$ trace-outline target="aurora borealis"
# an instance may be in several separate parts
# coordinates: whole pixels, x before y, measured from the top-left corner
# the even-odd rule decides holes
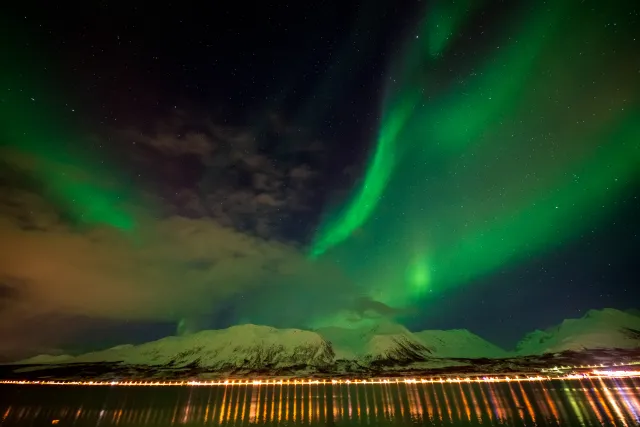
[[[636,299],[640,171],[640,13],[632,3],[561,0],[553,2],[423,0],[318,2],[257,3],[251,8],[215,3],[189,7],[182,5],[87,4],[82,11],[54,4],[33,10],[16,3],[0,18],[5,35],[0,43],[0,238],[5,242],[0,251],[0,357],[5,343],[15,348],[70,345],[85,349],[99,327],[113,332],[113,345],[132,330],[131,342],[243,323],[302,328],[372,325],[382,321],[400,322],[408,328],[466,328],[508,347],[525,333],[601,307],[629,308],[625,304]]]
[[[74,122],[67,117],[76,113],[72,106],[64,105],[46,92],[56,92],[42,88],[42,84],[35,83],[39,73],[24,74],[10,68],[6,68],[0,72],[0,81],[7,89],[3,94],[0,110],[1,123],[0,146],[6,156],[19,156],[20,167],[29,170],[33,180],[42,186],[48,197],[57,201],[76,224],[107,224],[121,230],[131,231],[136,227],[132,213],[122,206],[134,198],[123,183],[126,179],[122,173],[114,172],[109,160],[95,148],[101,144],[77,131],[71,131],[64,125]],[[10,50],[5,50],[6,56],[19,56]],[[39,95],[26,95],[27,90]]]
[[[617,4],[594,9],[580,2],[564,1],[518,10],[491,36],[484,54],[465,46],[463,9],[440,13],[437,1],[403,51],[388,68],[398,73],[390,75],[376,142],[365,176],[343,207],[329,216],[309,255],[335,257],[369,286],[371,295],[393,306],[403,306],[453,286],[463,286],[486,274],[560,246],[580,235],[606,216],[615,215],[615,204],[637,179],[640,168],[640,117],[638,63],[624,43],[633,31],[628,24],[615,22],[621,12]]]

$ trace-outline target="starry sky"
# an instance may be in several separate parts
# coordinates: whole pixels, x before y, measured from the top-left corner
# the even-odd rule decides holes
[[[142,342],[173,334],[248,322],[282,327],[361,326],[392,318],[413,330],[466,328],[508,349],[530,330],[547,327],[596,307],[634,308],[639,300],[640,128],[640,10],[633,2],[562,0],[556,2],[480,1],[386,1],[260,2],[255,5],[156,6],[102,2],[74,7],[13,5],[1,13],[0,128],[0,350],[5,358],[40,352],[80,351],[128,342]]]

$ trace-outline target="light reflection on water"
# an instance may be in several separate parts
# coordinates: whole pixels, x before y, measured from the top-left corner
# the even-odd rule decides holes
[[[2,425],[114,426],[223,425],[244,426],[252,424],[275,425],[397,425],[415,424],[449,426],[482,425],[558,425],[563,426],[640,425],[640,381],[633,379],[585,379],[544,382],[407,384],[403,383],[373,384],[232,385],[213,387],[145,387],[141,388],[107,387],[1,386],[0,415]]]

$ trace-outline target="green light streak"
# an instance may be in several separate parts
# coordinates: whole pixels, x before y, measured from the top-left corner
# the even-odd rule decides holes
[[[442,80],[441,71],[450,69],[445,60],[452,27],[462,22],[461,14],[440,13],[448,22],[441,21],[436,13],[428,18],[421,34],[405,52],[384,105],[377,145],[363,180],[346,207],[322,226],[310,251],[313,258],[325,253],[338,262],[366,287],[370,296],[393,306],[405,305],[452,287],[461,286],[498,269],[561,246],[616,213],[617,203],[640,179],[640,82],[628,59],[633,49],[625,42],[634,26],[623,19],[628,14],[617,5],[601,5],[596,9],[583,8],[574,0],[566,0],[528,10],[522,20],[509,20],[515,31],[505,31],[504,38],[466,75]],[[422,34],[430,34],[428,50]],[[610,22],[618,22],[617,27],[610,30]],[[363,231],[350,238],[356,229]]]
[[[133,231],[136,225],[134,217],[124,206],[135,198],[121,183],[126,181],[122,175],[105,166],[107,156],[94,144],[65,129],[78,125],[73,118],[72,107],[62,106],[59,100],[52,96],[47,97],[48,90],[43,89],[45,79],[35,74],[33,64],[28,68],[29,61],[12,61],[6,50],[3,55],[7,65],[0,73],[0,86],[3,91],[0,97],[0,148],[4,154],[12,157],[9,161],[20,159],[17,167],[30,174],[43,186],[50,201],[55,203],[78,225],[107,225],[126,231]]]
[[[539,251],[560,245],[569,238],[610,213],[612,202],[628,185],[630,178],[640,170],[640,110],[636,110],[610,133],[598,135],[597,139],[611,141],[594,152],[587,162],[576,164],[571,172],[562,175],[569,177],[582,176],[579,187],[572,179],[559,179],[554,187],[543,189],[527,203],[506,212],[487,225],[460,237],[445,241],[434,251],[433,263],[439,267],[433,276],[441,288],[456,285],[493,270],[506,263],[519,260]]]
[[[431,279],[431,273],[427,259],[424,255],[419,253],[414,261],[407,267],[406,281],[409,285],[409,293],[413,298],[418,297],[422,297],[428,290]]]
[[[346,239],[359,227],[363,225],[374,210],[394,170],[398,158],[403,152],[403,140],[398,140],[401,132],[410,133],[405,138],[413,140],[417,137],[428,143],[435,141],[458,145],[462,141],[469,142],[485,128],[488,122],[502,111],[506,102],[514,98],[540,48],[545,43],[545,23],[557,19],[558,11],[550,17],[551,12],[546,10],[530,22],[532,32],[526,42],[527,50],[522,53],[516,40],[509,51],[493,61],[504,64],[504,68],[495,72],[489,70],[477,79],[473,102],[455,97],[450,98],[445,105],[417,108],[423,97],[423,91],[416,83],[416,75],[421,74],[415,70],[430,58],[425,58],[422,39],[408,45],[406,57],[402,59],[394,89],[387,101],[375,152],[362,184],[342,213],[323,226],[312,246],[310,257],[315,258]],[[404,130],[412,116],[417,116],[409,130]],[[451,14],[456,17],[447,26],[462,20],[458,14]],[[459,8],[458,13],[468,10],[467,6]],[[504,79],[504,70],[512,78]],[[429,29],[435,24],[431,19]]]
[[[427,15],[428,24],[425,27],[425,32],[428,37],[428,49],[429,53],[433,58],[442,55],[446,50],[467,16],[471,13],[473,9],[478,7],[483,3],[479,0],[460,0],[456,1],[444,0],[434,1]]]
[[[394,109],[391,116],[387,121],[387,126],[383,128],[378,140],[378,144],[363,184],[359,189],[352,202],[337,222],[331,223],[325,228],[326,232],[320,233],[320,237],[314,244],[311,253],[312,258],[319,256],[331,247],[347,239],[354,230],[361,226],[374,210],[395,166],[396,160],[395,143],[397,136],[406,122],[415,104],[415,98],[408,98],[401,108]]]
[[[564,3],[560,2],[553,7],[543,9],[528,19],[525,27],[517,38],[511,40],[503,46],[497,46],[493,55],[480,70],[452,87],[450,91],[451,95],[442,102],[420,110],[416,122],[422,124],[411,132],[430,137],[425,142],[438,141],[443,150],[460,150],[478,140],[489,127],[495,125],[521,95],[543,48],[551,41],[550,35],[562,15]]]

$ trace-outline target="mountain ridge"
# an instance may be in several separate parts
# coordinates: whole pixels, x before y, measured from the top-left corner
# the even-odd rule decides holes
[[[506,351],[465,329],[443,331],[439,330],[410,331],[402,325],[388,322],[370,327],[351,329],[336,327],[325,327],[314,331],[298,329],[279,329],[268,326],[248,324],[217,330],[206,330],[182,336],[171,336],[138,345],[127,344],[76,356],[66,355],[39,355],[13,363],[20,365],[59,365],[109,363],[125,366],[151,366],[178,369],[196,367],[221,372],[352,372],[359,369],[398,369],[409,366],[422,369],[469,365],[469,360],[490,359],[505,359],[593,349],[629,349],[640,348],[640,316],[614,309],[590,310],[580,319],[568,319],[550,328],[529,333],[520,342],[515,352]]]
[[[632,312],[607,308],[600,310],[589,310],[583,317],[576,319],[566,319],[559,324],[543,330],[536,330],[527,334],[516,346],[516,353],[522,355],[530,355],[568,351],[580,351],[592,349],[604,349],[608,348],[629,349],[640,347],[640,317]]]

